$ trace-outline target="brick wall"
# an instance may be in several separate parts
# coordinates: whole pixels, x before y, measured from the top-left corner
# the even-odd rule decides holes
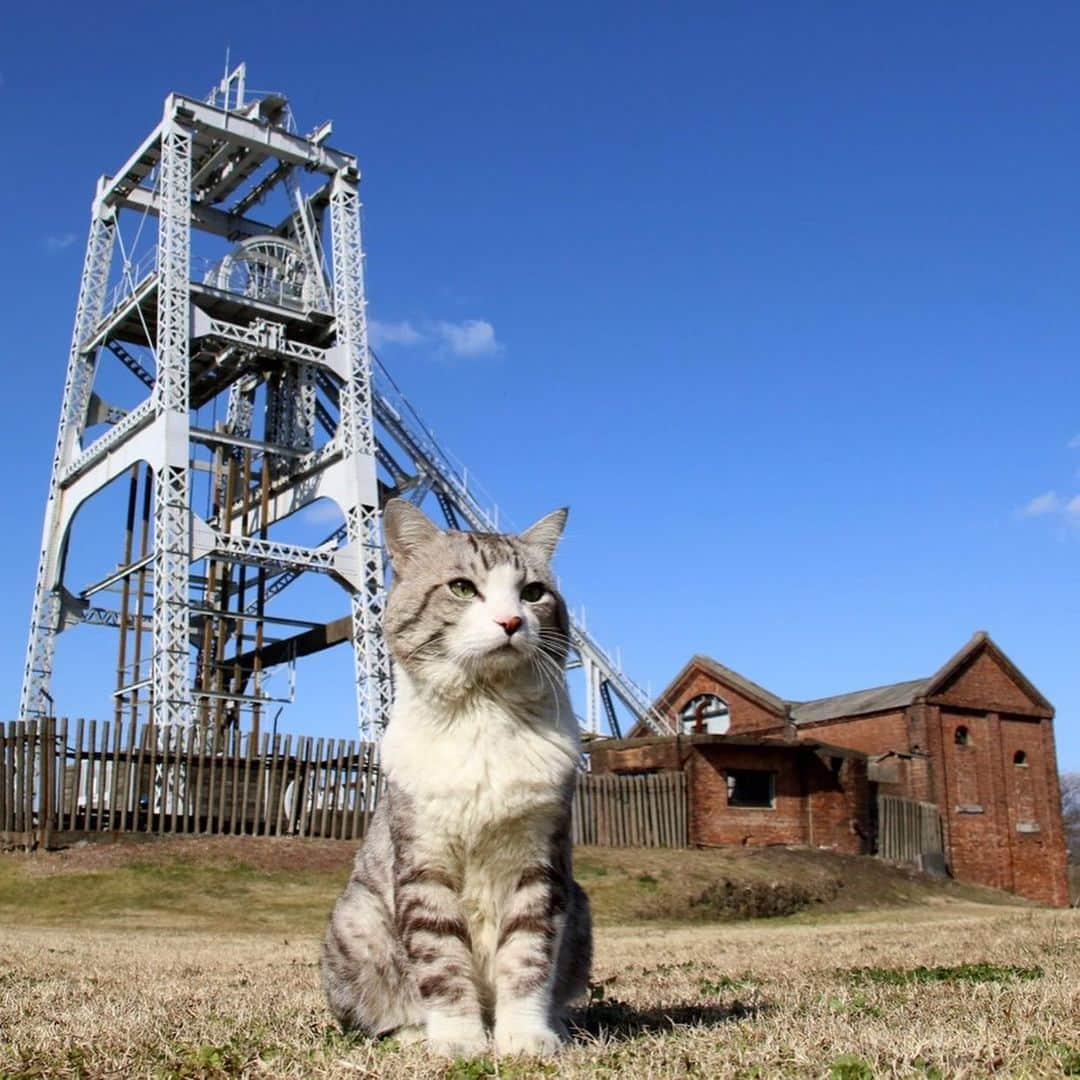
[[[1049,905],[1062,906],[1068,902],[1064,845],[1049,721],[1032,717],[941,708],[940,713],[943,752],[944,794],[943,815],[947,821],[948,851],[953,872],[958,878],[1005,889]],[[955,735],[958,726],[968,729],[969,745],[957,745]],[[1018,751],[1024,755],[1023,765],[1015,762]]]
[[[767,707],[733,687],[719,682],[716,676],[694,667],[687,673],[686,677],[668,691],[658,704],[662,712],[676,724],[679,711],[692,699],[702,693],[717,694],[727,703],[730,713],[730,734],[782,730],[786,724],[786,717]]]
[[[800,737],[821,739],[831,744],[856,749],[874,757],[895,752],[904,756],[885,759],[886,779],[879,780],[877,789],[880,793],[933,802],[939,801],[933,784],[933,757],[925,735],[925,705],[916,704],[909,707],[866,716],[846,717],[800,726],[798,730]]]
[[[943,706],[954,705],[1016,715],[1050,716],[1048,712],[1030,699],[1024,691],[1008,674],[988,651],[982,651],[941,692],[933,696],[932,701]]]
[[[628,740],[609,746],[598,743],[590,751],[592,771],[599,773],[685,768],[688,775],[690,843],[705,845],[749,845],[790,844],[823,847],[854,854],[869,851],[870,821],[870,797],[866,760],[860,755],[845,756],[819,755],[807,746],[746,746],[684,737],[680,738]],[[775,799],[772,808],[729,805],[727,769],[755,770],[775,773]]]
[[[837,772],[807,749],[766,748],[711,745],[695,746],[690,762],[691,843],[707,845],[748,845],[789,844],[825,847],[848,853],[862,853],[865,849],[865,838],[869,835],[868,800],[865,759],[842,758]],[[775,806],[769,809],[729,806],[727,769],[747,769],[771,771],[776,773]]]
[[[739,845],[806,844],[806,812],[802,782],[798,773],[797,752],[738,747],[707,746],[697,748],[691,757],[688,788],[690,807],[691,843],[707,845]],[[726,768],[769,770],[776,773],[774,808],[766,809],[729,807]]]
[[[905,795],[913,799],[941,804],[937,786],[938,778],[935,764],[940,758],[940,728],[930,720],[931,710],[924,702],[916,702],[907,709],[909,748],[912,756],[908,764]]]
[[[1001,852],[1007,841],[1001,834],[999,814],[1002,804],[997,791],[999,747],[994,746],[992,725],[985,714],[941,708],[940,713],[942,757],[940,762],[944,778],[944,798],[940,808],[948,824],[948,859],[954,875],[961,879],[1005,889],[1013,887]],[[959,728],[966,731],[967,744],[957,742]]]
[[[906,709],[897,710],[860,717],[845,717],[798,726],[799,737],[818,739],[840,746],[848,747],[870,754],[878,754],[893,750],[907,752],[910,748],[908,724]]]
[[[809,779],[808,792],[812,813],[808,821],[808,842],[814,847],[828,847],[848,854],[868,854],[872,850],[871,795],[866,758],[843,758],[838,771],[833,760],[809,753],[806,759],[806,774]]]
[[[604,746],[604,739],[589,746],[591,770],[597,773],[628,773],[654,771],[676,771],[682,769],[688,750],[683,744],[684,740],[676,737],[663,739],[622,740],[617,748]]]

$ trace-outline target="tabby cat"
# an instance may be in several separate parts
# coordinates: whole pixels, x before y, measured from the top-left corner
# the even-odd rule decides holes
[[[323,951],[323,975],[330,1008],[344,1026],[376,1035],[394,1033],[406,1042],[425,1038],[432,1049],[453,1057],[483,1052],[491,1032],[498,1054],[553,1055],[565,1037],[564,1006],[586,988],[591,957],[591,924],[587,897],[571,876],[570,809],[579,756],[578,729],[563,677],[570,627],[549,563],[566,521],[566,509],[553,512],[519,535],[441,531],[412,503],[392,499],[383,510],[384,529],[394,577],[387,604],[384,631],[395,662],[395,700],[380,752],[386,784],[344,892],[331,914]]]

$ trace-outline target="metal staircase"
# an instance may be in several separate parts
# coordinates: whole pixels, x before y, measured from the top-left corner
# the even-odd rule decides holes
[[[398,466],[394,471],[406,481],[400,485],[403,494],[422,497],[429,491],[435,496],[449,528],[459,529],[465,525],[474,530],[490,532],[499,531],[497,512],[488,511],[479,503],[464,478],[441,447],[381,361],[373,353],[373,414],[385,437],[377,436],[381,454],[395,461],[403,453],[410,462],[412,473]],[[654,734],[672,734],[668,721],[654,709],[646,693],[597,642],[571,614],[572,666],[582,668],[585,682],[585,714],[581,724],[586,731],[597,733],[604,729],[617,737],[624,733],[614,701],[620,701],[636,723],[642,723]],[[396,443],[397,455],[388,442]]]

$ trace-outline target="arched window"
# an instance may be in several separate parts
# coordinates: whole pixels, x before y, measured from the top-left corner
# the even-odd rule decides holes
[[[970,735],[967,726],[960,725],[956,728],[954,734],[954,743],[959,746],[966,746],[971,744]]]
[[[1017,750],[1013,757],[1013,764],[1016,766],[1026,766],[1027,762],[1026,753],[1022,750]]]
[[[730,724],[730,715],[727,703],[716,694],[700,694],[691,699],[679,712],[680,730],[685,734],[703,733],[714,734],[723,734],[728,731]]]

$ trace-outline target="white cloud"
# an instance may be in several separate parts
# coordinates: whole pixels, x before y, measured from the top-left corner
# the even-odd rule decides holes
[[[390,344],[403,345],[413,345],[418,344],[426,340],[425,335],[419,331],[407,320],[403,321],[386,323],[371,319],[368,325],[369,338],[374,348],[380,348],[384,345]]]
[[[1054,491],[1048,491],[1032,499],[1019,510],[1019,517],[1047,517],[1063,523],[1070,528],[1080,527],[1080,493],[1069,496],[1060,496]]]
[[[369,338],[373,347],[378,349],[386,345],[415,346],[430,343],[436,344],[442,353],[460,357],[473,357],[498,354],[502,349],[492,324],[484,319],[467,319],[457,322],[442,320],[421,322],[418,326],[409,321],[387,322],[371,319],[368,324]]]
[[[74,244],[77,238],[75,233],[66,232],[66,233],[46,235],[44,243],[47,251],[53,253],[64,250]]]
[[[1031,499],[1020,511],[1021,516],[1028,517],[1043,516],[1056,513],[1062,508],[1062,501],[1055,491],[1049,491]]]
[[[457,323],[443,321],[435,324],[435,330],[447,350],[457,356],[467,357],[496,354],[501,351],[501,346],[496,339],[494,327],[490,322],[480,319],[470,319]]]
[[[1077,434],[1068,441],[1066,445],[1068,449],[1080,449],[1080,434]]]

